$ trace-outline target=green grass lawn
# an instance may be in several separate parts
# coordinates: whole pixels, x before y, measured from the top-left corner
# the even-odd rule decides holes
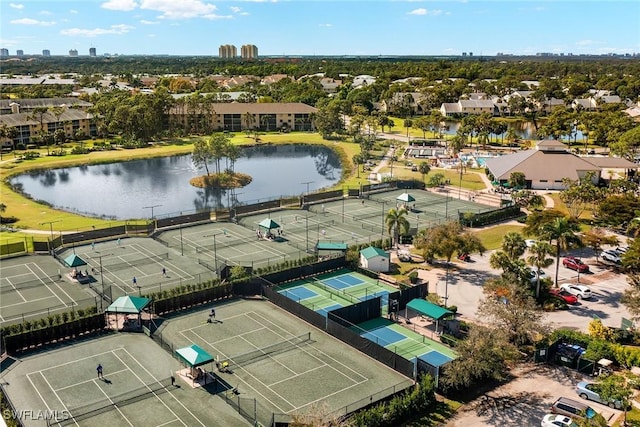
[[[458,409],[462,406],[461,402],[451,400],[444,398],[439,399],[432,412],[425,414],[421,414],[409,422],[402,424],[402,427],[433,427],[441,425],[453,416]]]
[[[507,224],[502,224],[476,231],[475,233],[479,238],[487,250],[491,250],[500,248],[502,244],[502,240],[504,235],[510,232],[518,232],[522,233],[523,225]]]

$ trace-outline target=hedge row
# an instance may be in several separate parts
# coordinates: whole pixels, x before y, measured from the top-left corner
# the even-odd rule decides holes
[[[519,206],[509,206],[507,207],[487,212],[479,213],[474,213],[468,212],[459,214],[459,221],[464,225],[468,227],[479,227],[500,222],[505,220],[523,216]]]

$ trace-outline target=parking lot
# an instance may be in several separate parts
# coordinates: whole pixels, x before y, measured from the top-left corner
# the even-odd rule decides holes
[[[515,379],[486,393],[463,407],[458,412],[446,425],[446,427],[477,427],[510,425],[525,426],[539,426],[544,415],[548,413],[551,406],[558,397],[566,397],[580,401],[581,399],[574,390],[575,384],[585,379],[575,371],[566,368],[539,364],[526,364],[514,370]],[[612,425],[622,412],[591,401],[584,401],[599,413]]]
[[[605,326],[620,327],[622,318],[631,318],[625,306],[619,302],[624,290],[628,287],[626,275],[614,272],[611,268],[601,263],[597,264],[590,250],[585,249],[582,259],[590,268],[590,274],[580,274],[561,265],[559,269],[559,284],[580,282],[591,289],[593,296],[590,300],[582,300],[567,309],[547,313],[547,320],[552,326],[570,328],[586,332],[589,322],[596,317],[600,318]],[[449,273],[449,279],[446,281],[446,269],[438,267],[418,273],[422,279],[429,281],[429,293],[437,293],[443,298],[447,296],[447,306],[458,306],[458,313],[462,319],[478,321],[476,310],[483,295],[483,284],[487,279],[499,275],[500,271],[490,267],[489,260],[493,251],[489,251],[483,255],[473,254],[469,263],[456,260]],[[546,270],[546,277],[555,279],[555,263]]]

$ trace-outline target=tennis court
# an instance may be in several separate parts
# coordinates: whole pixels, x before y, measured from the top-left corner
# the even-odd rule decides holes
[[[10,385],[5,388],[16,408],[36,410],[57,418],[57,422],[29,416],[24,420],[26,427],[49,425],[63,426],[67,425],[84,426],[170,426],[250,425],[220,398],[203,390],[184,386],[176,387],[171,385],[170,376],[180,368],[179,363],[146,336],[134,334],[121,334],[91,341],[23,358],[20,363],[3,376],[3,380]],[[99,363],[103,368],[103,378],[98,378],[96,367]]]
[[[59,255],[63,259],[70,254],[74,253],[81,257],[88,265],[79,268],[94,278],[89,284],[83,286],[91,288],[96,294],[102,294],[104,282],[105,299],[107,303],[123,295],[136,295],[165,290],[178,286],[203,282],[215,278],[215,273],[188,256],[183,256],[177,252],[152,239],[146,238],[129,238],[102,242],[75,247]]]
[[[330,311],[381,296],[382,313],[387,313],[389,294],[399,290],[384,283],[361,274],[347,270],[340,270],[331,273],[298,281],[276,288],[277,292],[325,316]]]
[[[359,324],[350,328],[362,336],[400,355],[406,359],[416,362],[417,357],[435,366],[439,366],[458,357],[453,350],[442,344],[426,337],[385,318],[377,318]]]
[[[45,317],[74,309],[96,306],[97,299],[78,284],[65,279],[63,270],[58,262],[52,256],[38,256],[20,257],[3,260],[0,278],[0,320],[1,326],[33,319]]]
[[[258,421],[266,425],[270,424],[274,413],[291,415],[311,412],[319,405],[326,405],[329,411],[339,411],[353,403],[364,405],[369,403],[369,397],[382,392],[402,389],[412,383],[407,378],[364,355],[338,340],[312,327],[267,301],[257,300],[237,300],[216,306],[216,322],[206,323],[207,310],[173,320],[162,329],[162,337],[170,336],[174,347],[178,348],[192,344],[196,344],[221,361],[228,361],[231,372],[217,372],[218,376],[226,383],[237,389],[240,395],[246,398],[255,398],[257,402]]]

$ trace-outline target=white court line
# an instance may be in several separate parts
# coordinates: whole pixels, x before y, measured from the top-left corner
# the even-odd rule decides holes
[[[60,397],[56,391],[51,385],[49,381],[47,379],[42,371],[39,372],[40,375],[46,383],[47,385],[52,391],[55,396],[61,404],[62,405],[64,409],[68,411],[68,407],[66,406],[64,402]]]
[[[26,269],[27,267],[31,273],[35,275],[40,282],[46,287],[48,291],[57,298],[58,298],[61,303],[66,307],[68,307],[68,305],[54,292],[50,289],[46,282],[39,277],[28,265],[25,265]],[[41,268],[36,265],[37,268],[44,274],[44,273]]]
[[[330,356],[325,353],[318,348],[314,348],[317,352],[322,354],[329,359],[331,359],[336,365],[340,365],[344,367],[348,370],[352,372],[357,376],[363,379],[363,380],[359,382],[334,368],[332,365],[328,365],[337,372],[347,378],[352,382],[360,384],[365,382],[369,380],[369,379],[360,374],[353,369]],[[260,317],[265,321],[271,324],[282,331],[283,331],[290,336],[291,333],[258,313],[252,311],[249,313],[253,313]],[[308,352],[303,348],[300,349],[312,357],[325,363],[327,362],[319,358],[313,354]],[[271,330],[276,334],[285,339],[286,337],[277,333],[275,330]]]
[[[134,427],[132,423],[129,420],[122,412],[119,407],[116,406],[113,401],[106,393],[103,389],[95,384],[98,388],[105,396],[112,406],[114,406],[117,411],[122,417],[126,423],[130,425],[128,426]]]
[[[45,297],[22,302],[5,305],[2,305],[2,308],[6,308],[10,307],[17,306],[38,301],[50,299],[55,297],[54,295],[50,295],[46,297]],[[65,306],[60,308],[64,308],[67,307],[66,304]],[[18,315],[19,319],[20,315]],[[43,311],[44,312],[47,310]]]
[[[169,408],[167,404],[159,398],[158,394],[154,391],[146,384],[142,380],[133,370],[129,369],[129,370],[148,390],[152,392],[152,393],[162,404],[164,406],[172,413],[175,418],[179,421],[186,427],[187,425],[178,418],[177,414],[173,410]],[[113,355],[120,360],[121,364],[122,362],[125,366],[129,366],[116,354]],[[128,355],[134,360],[136,360],[132,355],[127,352]],[[151,376],[155,379],[156,378],[152,374]],[[124,350],[126,353],[126,349],[121,349]],[[129,422],[128,420],[127,418],[127,422]]]
[[[295,375],[289,377],[275,382],[268,385],[269,388],[276,385],[281,383],[303,375],[318,369],[322,368],[328,365],[325,363],[321,365],[303,372],[297,373],[294,372]]]
[[[39,372],[44,372],[52,369],[56,369],[59,367],[71,364],[77,363],[77,362],[93,358],[97,356],[103,355],[105,354],[112,353],[117,350],[122,349],[122,347],[118,347],[118,348],[113,349],[99,353],[96,353],[92,355],[77,359],[50,367],[42,369],[37,371],[33,371],[32,373]]]
[[[277,360],[269,354],[266,354],[266,356],[270,359],[283,367],[290,372],[294,374],[295,377],[296,373],[296,372],[291,369]],[[253,346],[257,350],[262,350],[254,344],[248,341],[246,338],[242,337],[241,338],[249,344]]]
[[[51,388],[55,391],[55,392],[71,388],[76,386],[79,385],[95,381],[95,378],[91,378],[91,379],[83,381],[78,382],[73,384],[56,389]],[[115,371],[110,371],[109,374],[112,375],[127,371],[130,369],[126,368],[121,370]]]
[[[253,330],[237,335],[236,335],[219,340],[215,342],[216,344],[221,343],[225,341],[231,340],[237,337],[243,338],[244,339],[243,336],[249,334],[259,331],[267,329],[269,329],[265,327],[264,327],[257,329]],[[191,332],[208,344],[211,344],[207,341],[196,332],[192,328],[184,331],[189,331]],[[182,332],[180,332],[183,336],[185,339],[189,340],[189,338]],[[248,341],[245,338],[245,341]],[[250,343],[250,341],[249,344],[254,345]]]
[[[201,426],[206,427],[208,427],[200,421],[188,408],[184,406],[185,405],[171,393],[169,393],[169,397],[170,396],[192,416]],[[123,348],[120,350],[122,350],[126,353],[148,374],[153,378],[155,379],[155,376],[153,375],[129,353],[127,349]],[[161,400],[157,395],[155,396],[160,400]],[[178,421],[182,422],[179,418]],[[156,382],[160,382],[157,380],[156,378]]]
[[[9,278],[5,277],[4,279],[8,282],[11,288],[11,290],[15,291],[20,297],[23,301],[22,303],[18,303],[20,304],[25,303],[28,301],[11,281]]]
[[[295,408],[288,413],[293,413],[300,410],[300,409],[313,404],[320,401],[325,400],[330,397],[343,392],[350,389],[351,388],[356,387],[362,384],[367,381],[363,381],[363,382],[350,385],[334,392],[319,398],[311,402],[309,402],[305,404]]]
[[[67,297],[70,301],[75,302],[75,299],[70,296],[60,285],[58,281],[53,283],[60,291],[60,292],[67,296]],[[40,266],[34,263],[31,263],[42,272],[42,274],[46,276],[45,272],[42,270]],[[56,292],[51,291],[53,295],[57,296]],[[69,306],[66,304],[64,302],[62,303],[66,305],[64,306]]]

